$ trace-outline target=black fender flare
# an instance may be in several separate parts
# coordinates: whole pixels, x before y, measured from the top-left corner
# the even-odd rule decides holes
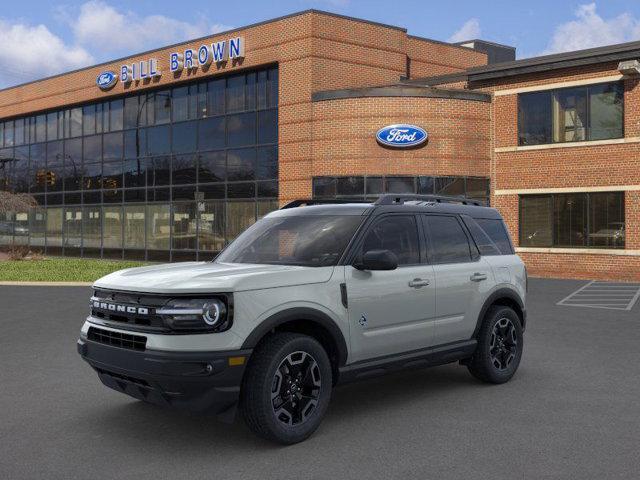
[[[521,312],[519,316],[521,320],[523,330],[525,329],[526,323],[526,316],[524,304],[518,293],[511,289],[507,288],[500,288],[492,293],[486,300],[481,309],[477,321],[476,326],[473,333],[472,338],[476,338],[482,324],[482,322],[487,312],[491,305],[502,299],[507,299],[518,305]]]
[[[272,315],[263,321],[251,332],[242,345],[241,349],[251,349],[255,348],[262,338],[272,330],[283,324],[293,321],[306,321],[317,324],[329,333],[336,347],[338,358],[338,366],[342,366],[346,363],[348,352],[346,340],[340,329],[333,319],[323,312],[312,308],[304,307],[295,307],[280,311]]]

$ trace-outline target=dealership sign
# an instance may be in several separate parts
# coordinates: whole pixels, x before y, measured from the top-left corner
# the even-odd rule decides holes
[[[244,37],[235,37],[230,39],[201,45],[198,49],[188,49],[178,52],[172,52],[169,56],[168,62],[170,71],[175,74],[179,74],[184,70],[191,71],[201,67],[207,67],[214,63],[219,65],[229,60],[234,61],[244,58],[245,54],[245,44]],[[162,74],[158,66],[158,60],[154,58],[120,66],[119,80],[125,85],[131,84],[132,82],[147,81],[161,76]],[[110,71],[104,71],[97,76],[96,83],[101,90],[108,90],[113,87],[118,80],[118,75]]]
[[[379,143],[386,146],[396,148],[406,148],[415,147],[420,145],[427,141],[428,135],[426,131],[418,126],[406,124],[394,124],[382,128],[376,133],[376,138]]]
[[[114,86],[117,82],[118,78],[114,72],[110,71],[106,71],[99,74],[96,80],[97,86],[102,90],[108,90]]]

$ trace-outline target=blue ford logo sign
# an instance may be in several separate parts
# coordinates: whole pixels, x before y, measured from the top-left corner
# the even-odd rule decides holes
[[[110,71],[106,71],[99,74],[96,80],[96,83],[99,88],[103,90],[107,90],[114,86],[117,81],[118,77],[115,73]]]
[[[428,136],[427,132],[423,129],[414,125],[404,124],[394,124],[382,128],[377,132],[376,137],[379,143],[386,146],[397,148],[405,148],[414,147],[422,144],[427,140]]]

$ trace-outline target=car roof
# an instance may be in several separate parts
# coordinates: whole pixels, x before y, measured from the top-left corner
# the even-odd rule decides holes
[[[313,200],[307,204],[300,201],[300,206],[294,206],[285,208],[272,212],[267,216],[294,216],[317,215],[353,215],[357,216],[373,214],[394,213],[434,213],[468,215],[473,218],[484,219],[502,219],[500,213],[494,208],[477,205],[471,205],[459,203],[415,200],[402,203],[382,204],[362,202],[358,203],[332,203],[324,202],[320,204],[313,204]]]

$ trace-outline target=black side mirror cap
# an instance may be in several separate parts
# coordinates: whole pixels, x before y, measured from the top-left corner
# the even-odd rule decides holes
[[[371,270],[373,271],[378,270],[382,271],[387,270],[395,270],[398,266],[398,258],[394,253],[388,250],[371,250],[366,252],[365,252],[360,261],[353,265],[357,270]]]

